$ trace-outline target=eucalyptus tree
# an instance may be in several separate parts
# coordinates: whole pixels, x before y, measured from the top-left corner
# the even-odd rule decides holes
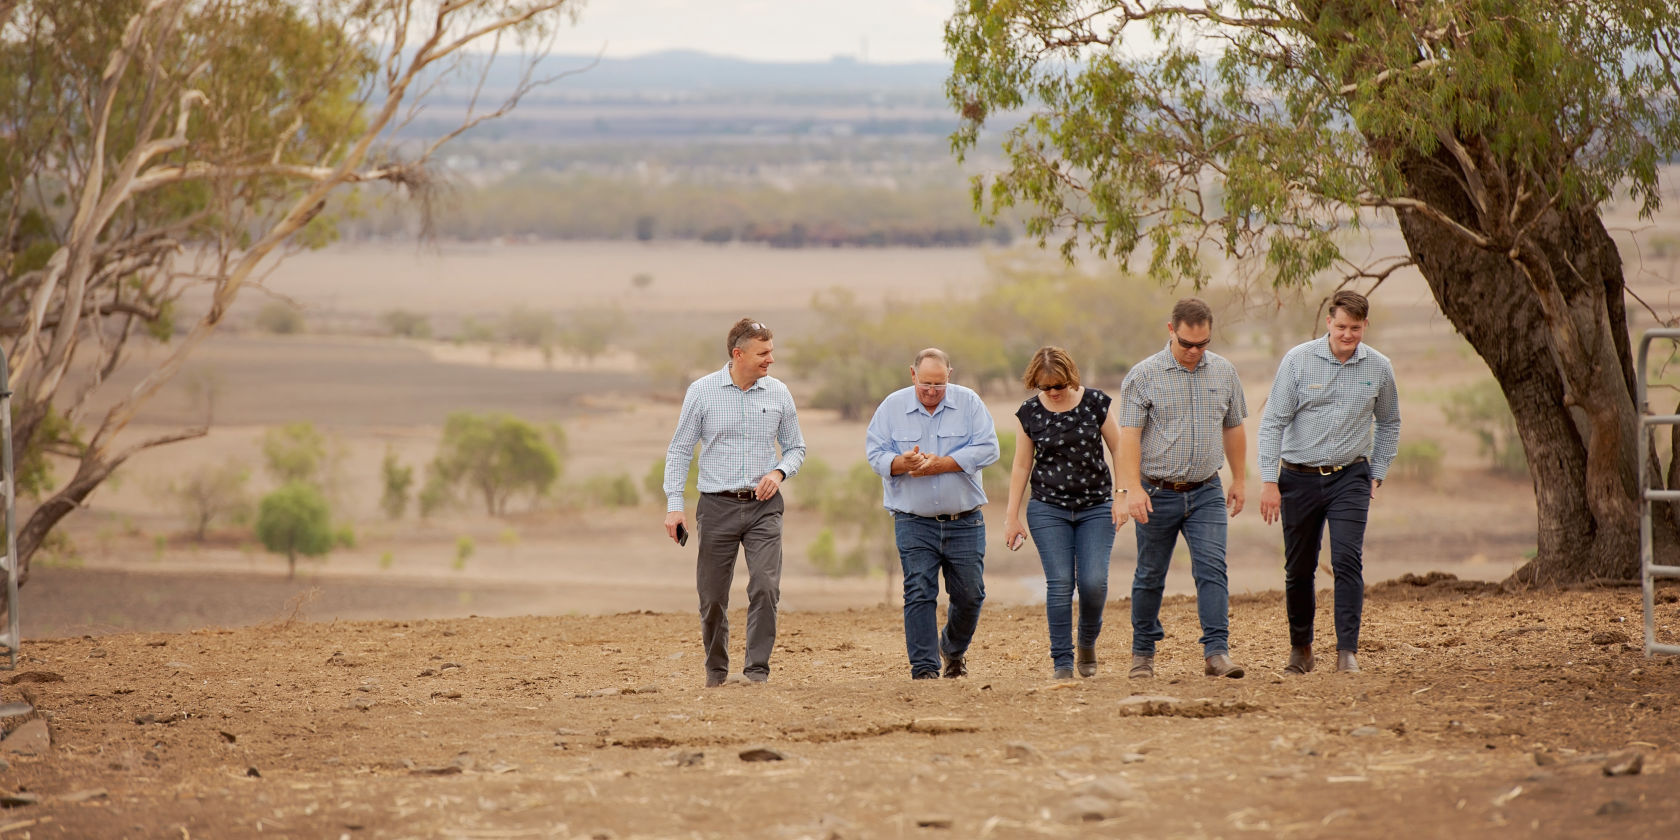
[[[324,211],[329,196],[361,184],[392,184],[425,201],[434,179],[429,163],[444,142],[513,108],[521,95],[543,81],[530,72],[577,0],[0,0],[0,217],[6,250],[0,262],[0,327],[15,392],[14,444],[40,498],[18,535],[21,572],[45,536],[136,451],[205,434],[204,427],[177,429],[145,439],[123,436],[139,410],[223,322],[243,292],[290,251],[329,241],[334,230]],[[471,101],[438,138],[399,144],[392,139],[453,74],[464,74]],[[167,343],[138,384],[89,418],[88,401],[139,342]],[[488,69],[498,47],[529,57],[519,81],[494,89]],[[74,474],[56,482],[39,466],[48,454],[70,459]],[[186,317],[177,303],[189,290],[206,303],[201,314]]]
[[[965,0],[947,24],[947,46],[955,62],[947,93],[964,120],[952,143],[959,156],[977,145],[990,118],[1007,119],[1007,170],[975,182],[976,201],[987,214],[1022,205],[1036,239],[1120,259],[1146,254],[1149,271],[1162,280],[1206,281],[1205,255],[1245,261],[1277,287],[1299,286],[1332,272],[1366,289],[1409,265],[1421,272],[1445,316],[1487,362],[1511,406],[1533,475],[1539,510],[1538,555],[1515,576],[1526,583],[1635,576],[1639,486],[1673,480],[1636,461],[1634,378],[1622,260],[1601,216],[1608,201],[1630,199],[1647,218],[1660,207],[1660,163],[1680,150],[1680,9],[1672,0],[1120,0]],[[1369,262],[1345,249],[1346,230],[1397,222],[1408,249],[1404,255]],[[1674,526],[1665,520],[1660,535],[1672,550]]]

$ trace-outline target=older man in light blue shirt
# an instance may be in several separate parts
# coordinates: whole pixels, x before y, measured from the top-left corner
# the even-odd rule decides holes
[[[919,353],[911,369],[911,385],[888,396],[878,408],[867,429],[866,459],[883,480],[885,506],[895,518],[895,535],[904,577],[904,619],[907,650],[913,679],[939,678],[941,657],[946,678],[966,676],[966,656],[984,600],[983,569],[985,530],[981,508],[987,502],[980,471],[1000,458],[994,422],[979,396],[968,388],[950,384],[951,368],[946,353],[931,347]],[[950,601],[945,631],[938,629],[936,606],[941,569]]]

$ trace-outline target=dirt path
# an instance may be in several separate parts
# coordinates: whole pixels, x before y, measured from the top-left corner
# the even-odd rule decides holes
[[[1680,833],[1676,712],[1680,663],[1641,656],[1637,589],[1488,596],[1481,585],[1448,582],[1431,587],[1375,586],[1367,608],[1363,675],[1278,676],[1286,641],[1279,595],[1241,597],[1232,605],[1235,654],[1251,668],[1243,681],[1201,677],[1192,601],[1169,599],[1158,679],[1142,684],[1118,674],[1128,636],[1126,601],[1110,604],[1097,679],[1051,683],[1041,610],[1023,606],[985,611],[966,680],[908,681],[898,614],[885,609],[784,614],[771,684],[702,689],[695,622],[688,614],[313,623],[30,641],[18,674],[59,674],[63,681],[21,681],[3,690],[7,701],[25,694],[50,716],[54,744],[42,756],[7,755],[0,788],[40,798],[0,813],[0,836],[99,838],[938,837],[1673,837]],[[1642,758],[1639,775],[1606,776],[1607,756],[1628,749]],[[1670,639],[1680,627],[1680,607],[1671,599],[1659,607]],[[745,761],[741,754],[759,746],[783,760]],[[1134,694],[1177,698],[1139,704]]]

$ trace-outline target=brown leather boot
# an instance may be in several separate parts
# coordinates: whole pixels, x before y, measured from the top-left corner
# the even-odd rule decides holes
[[[1132,658],[1132,662],[1128,677],[1132,679],[1148,679],[1154,677],[1153,656],[1145,656],[1134,654]]]
[[[1080,677],[1093,677],[1097,672],[1097,660],[1094,647],[1076,647],[1076,666]]]
[[[1311,645],[1297,647],[1292,647],[1288,661],[1283,671],[1285,675],[1303,675],[1312,671],[1315,664]]]

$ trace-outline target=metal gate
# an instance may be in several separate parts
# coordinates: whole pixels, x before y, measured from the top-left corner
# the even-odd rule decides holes
[[[1658,490],[1643,486],[1640,523],[1641,573],[1643,591],[1644,647],[1647,658],[1659,653],[1680,656],[1680,645],[1657,643],[1655,635],[1655,581],[1660,578],[1680,578],[1680,566],[1657,565],[1654,561],[1652,537],[1652,502],[1680,502],[1680,490]],[[1680,342],[1680,329],[1667,328],[1647,330],[1642,336],[1639,349],[1636,384],[1640,421],[1638,440],[1638,463],[1642,472],[1650,456],[1650,427],[1680,425],[1680,414],[1656,415],[1650,412],[1647,396],[1647,359],[1651,341],[1660,339]]]
[[[3,485],[5,512],[5,554],[0,559],[6,576],[4,605],[6,624],[4,632],[0,634],[0,644],[7,656],[7,668],[15,670],[21,640],[18,604],[18,571],[16,543],[16,531],[14,523],[15,489],[12,438],[11,391],[9,385],[9,363],[5,356],[4,350],[0,348],[0,448],[3,452],[3,459],[0,463],[0,481]]]

